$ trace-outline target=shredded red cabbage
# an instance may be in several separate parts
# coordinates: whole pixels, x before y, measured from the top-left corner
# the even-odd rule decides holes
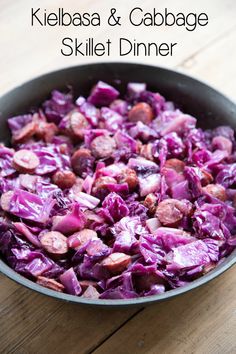
[[[92,89],[88,98],[81,97],[74,99],[71,92],[64,93],[54,90],[51,96],[36,112],[9,118],[8,122],[12,137],[12,148],[0,144],[0,190],[1,196],[0,235],[0,251],[3,258],[15,271],[45,287],[77,296],[106,299],[125,299],[160,294],[171,289],[185,285],[212,270],[236,248],[236,148],[234,132],[230,127],[224,126],[205,131],[196,127],[197,119],[182,112],[158,93],[148,91],[145,83],[129,83],[126,94],[122,99],[118,90],[101,80]]]

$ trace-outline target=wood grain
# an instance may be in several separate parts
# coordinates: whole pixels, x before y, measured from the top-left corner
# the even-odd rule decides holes
[[[117,354],[132,353],[139,354],[143,353],[150,354],[162,353],[167,354],[192,354],[215,354],[228,353],[232,354],[236,352],[236,342],[235,338],[236,328],[236,299],[234,291],[236,282],[236,276],[235,269],[232,269],[226,273],[205,286],[168,302],[163,303],[147,308],[131,320],[94,352],[94,354],[109,354],[113,352]]]
[[[82,307],[75,304],[65,303],[42,295],[24,288],[15,284],[10,280],[4,277],[4,288],[8,290],[8,297],[3,299],[1,294],[0,315],[0,322],[1,326],[0,337],[0,353],[77,353],[82,347],[82,352],[86,352],[90,351],[118,328],[129,318],[141,309],[133,308],[113,311],[95,308]],[[13,284],[16,290],[11,289]]]
[[[95,62],[97,58],[66,58],[61,56],[58,50],[61,38],[66,35],[85,39],[92,35],[97,41],[109,37],[115,42],[120,35],[143,40],[169,42],[178,41],[178,50],[175,56],[168,58],[155,57],[124,58],[123,61],[134,61],[176,68],[209,83],[235,100],[236,58],[236,33],[235,24],[236,2],[232,0],[199,1],[194,3],[184,0],[179,3],[172,0],[146,1],[131,0],[126,2],[109,1],[105,0],[80,2],[76,0],[40,0],[1,0],[0,17],[0,30],[1,50],[0,57],[1,77],[1,93],[33,77],[58,68],[89,62]],[[141,311],[135,308],[112,311],[83,307],[61,302],[30,291],[0,275],[1,290],[0,295],[0,353],[34,354],[39,353],[106,353],[127,354],[132,353],[197,354],[218,354],[225,353],[232,354],[236,352],[236,304],[235,300],[236,284],[235,269],[231,269],[219,278],[199,289],[171,301],[150,307]],[[124,20],[122,28],[112,29],[104,26],[94,30],[89,29],[51,28],[31,28],[29,16],[31,7],[40,7],[53,10],[59,6],[80,11],[99,11],[103,18],[107,17],[109,8],[117,7]],[[128,10],[139,5],[147,10],[156,7],[160,9],[166,7],[174,11],[206,11],[209,15],[209,27],[191,33],[181,29],[175,31],[151,28],[137,29],[131,28],[126,19]],[[116,52],[112,56],[101,60],[120,60]]]

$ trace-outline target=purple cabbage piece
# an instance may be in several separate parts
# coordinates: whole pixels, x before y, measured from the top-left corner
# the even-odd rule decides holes
[[[66,214],[62,216],[55,216],[53,217],[53,221],[52,230],[58,231],[64,234],[71,234],[84,228],[86,222],[86,218],[85,214],[81,211],[80,206],[78,203],[74,203],[72,207],[72,210],[70,211]]]
[[[0,176],[3,177],[7,177],[12,175],[16,172],[14,168],[12,166],[14,151],[13,149],[10,149],[4,146],[1,146],[0,144]]]
[[[229,165],[223,166],[222,170],[217,174],[216,178],[216,182],[222,185],[226,188],[227,188],[233,185],[236,181],[236,164],[233,164]]]
[[[168,252],[168,251],[172,250],[177,247],[193,242],[197,239],[184,231],[180,229],[171,228],[167,227],[159,227],[154,234],[155,239],[158,244],[164,249]]]
[[[52,198],[44,199],[32,193],[18,189],[15,189],[11,198],[10,202],[9,213],[10,213],[21,218],[39,223],[46,224],[49,219],[50,213],[55,203]]]
[[[61,282],[64,286],[67,292],[72,295],[79,295],[82,291],[82,289],[74,271],[74,270],[71,266],[71,268],[67,270],[62,274],[60,276],[60,280]]]
[[[140,218],[138,216],[134,217],[127,216],[123,218],[118,222],[117,222],[111,230],[113,234],[115,237],[115,241],[113,246],[113,250],[116,252],[121,252],[128,253],[133,251],[137,248],[138,242],[136,235],[141,235],[141,234],[146,232],[145,228],[142,226]]]
[[[186,245],[180,246],[171,251],[166,257],[168,264],[166,268],[172,271],[194,267],[201,265],[209,264],[211,260],[209,253],[207,244],[200,240],[198,240],[193,242]]]
[[[135,100],[139,99],[141,92],[142,94],[145,90],[146,92],[146,84],[144,83],[129,82],[127,86],[127,91],[128,99],[131,100]]]
[[[71,93],[64,94],[56,90],[54,90],[51,95],[51,99],[47,100],[43,105],[44,111],[48,121],[53,122],[57,124],[59,124],[62,118],[74,108],[74,105],[72,100],[73,98],[71,94]]]
[[[19,130],[20,130],[26,125],[31,122],[32,122],[33,116],[30,114],[25,114],[23,115],[19,115],[14,117],[8,118],[8,125],[10,129],[13,136],[15,136]]]
[[[129,132],[132,137],[136,139],[140,139],[145,142],[151,141],[150,140],[158,137],[158,135],[156,131],[143,123],[144,122],[139,121],[129,129]]]
[[[128,103],[126,101],[119,99],[114,100],[110,105],[110,108],[114,111],[123,116],[126,116],[128,111]]]
[[[122,127],[123,119],[123,117],[118,113],[109,108],[106,107],[102,107],[101,110],[101,117],[104,121],[105,127],[108,131],[115,132]]]
[[[146,263],[149,264],[163,264],[166,253],[159,245],[155,236],[151,235],[141,235],[140,240],[139,246],[140,252],[144,258]]]
[[[113,192],[112,192],[105,198],[102,204],[102,207],[99,212],[99,215],[103,217],[107,222],[112,223],[119,221],[121,219],[129,214],[129,210],[125,202],[117,193]]]
[[[88,102],[96,106],[107,106],[119,96],[119,92],[113,87],[106,83],[102,81],[99,81],[94,87],[91,92],[89,97],[88,98]]]
[[[73,196],[73,199],[79,204],[81,208],[88,209],[93,209],[99,205],[100,201],[97,197],[96,199],[95,197],[83,192],[79,192]]]
[[[129,151],[133,153],[136,153],[137,151],[137,142],[131,137],[127,134],[121,131],[118,131],[114,136],[114,137],[116,141],[117,147],[121,149],[125,148]]]

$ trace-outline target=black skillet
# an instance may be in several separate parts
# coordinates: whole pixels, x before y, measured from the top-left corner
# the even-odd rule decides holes
[[[236,130],[236,105],[220,93],[205,84],[185,75],[169,70],[157,67],[138,64],[124,63],[101,63],[95,64],[83,65],[61,70],[47,74],[32,80],[12,90],[0,98],[1,127],[0,132],[0,140],[9,143],[10,134],[6,122],[7,118],[14,115],[28,112],[30,109],[39,105],[48,97],[53,89],[66,90],[69,86],[73,87],[75,97],[88,94],[91,88],[98,80],[102,80],[113,85],[118,88],[121,93],[125,92],[126,87],[128,82],[146,82],[149,89],[159,92],[169,100],[174,101],[183,111],[192,115],[198,119],[198,126],[205,128],[211,128],[221,125],[229,125]],[[115,300],[92,300],[56,292],[41,286],[29,280],[18,274],[7,265],[4,260],[0,260],[0,271],[7,276],[17,282],[31,289],[43,294],[56,298],[77,303],[112,307],[150,304],[159,301],[163,301],[184,293],[208,282],[221,274],[236,263],[236,249],[232,254],[211,272],[196,280],[184,287],[175,289],[162,294],[144,298]]]

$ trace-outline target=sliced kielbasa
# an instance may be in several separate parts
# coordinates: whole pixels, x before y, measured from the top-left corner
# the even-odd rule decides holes
[[[67,253],[68,251],[67,239],[64,235],[59,232],[55,231],[51,231],[44,233],[40,239],[40,240],[42,247],[49,253],[55,255],[63,255]]]
[[[120,175],[118,175],[118,179],[119,183],[127,183],[130,191],[132,191],[137,187],[139,182],[138,181],[137,173],[133,169],[127,168],[126,168],[121,171]]]
[[[131,262],[131,256],[127,255],[128,254],[120,253],[116,252],[111,254],[102,261],[101,264],[108,270],[112,273],[115,274],[120,273],[128,267],[128,266]]]
[[[27,124],[22,128],[16,132],[13,136],[13,143],[22,143],[26,141],[34,135],[36,131],[38,126],[36,122],[34,121],[31,122]]]
[[[66,170],[64,171],[58,171],[54,174],[52,178],[54,184],[55,183],[59,188],[64,189],[71,188],[75,183],[76,182],[76,178],[75,174],[71,171],[66,171]]]
[[[15,153],[13,157],[13,165],[16,170],[23,173],[32,173],[38,166],[40,162],[39,159],[35,153],[29,150],[23,149],[16,152]]]
[[[136,122],[140,121],[145,124],[149,124],[152,120],[154,116],[153,113],[153,111],[150,105],[144,102],[140,102],[138,103],[132,107],[128,114],[128,119],[132,122]]]
[[[36,283],[40,285],[56,291],[61,292],[65,289],[63,285],[60,283],[53,279],[48,278],[43,276],[38,276],[37,279]]]
[[[83,148],[81,148],[74,152],[73,157],[72,155],[71,161],[72,167],[74,172],[81,177],[86,177],[89,172],[93,170],[94,163],[95,159],[94,158],[91,154],[91,151],[87,149]]]
[[[70,128],[72,132],[73,135],[81,139],[83,138],[84,134],[84,129],[88,128],[89,125],[88,122],[83,114],[77,111],[74,111],[70,113]]]
[[[140,149],[140,156],[141,156],[148,160],[153,161],[154,159],[152,151],[153,145],[151,143],[147,143],[149,144],[142,145]]]
[[[55,123],[49,123],[42,121],[38,123],[38,124],[35,135],[40,139],[42,139],[47,143],[52,141],[53,137],[57,134],[59,130]]]
[[[116,147],[116,144],[115,139],[107,135],[102,135],[97,137],[91,142],[91,149],[92,153],[95,158],[107,158],[111,157],[111,156],[114,151]]]
[[[161,223],[162,224],[166,226],[176,226],[181,221],[183,217],[191,212],[191,203],[188,203],[188,205],[183,202],[176,199],[168,199],[161,201],[158,205],[156,211],[156,215]]]
[[[225,188],[222,185],[218,184],[209,184],[201,189],[216,198],[221,199],[219,200],[225,201],[227,200],[227,196]]]
[[[202,173],[201,179],[201,183],[204,187],[205,186],[213,182],[213,176],[211,175],[212,174],[203,169],[201,169],[201,175]]]
[[[167,160],[166,161],[163,167],[163,168],[172,169],[179,173],[182,173],[183,172],[185,167],[185,163],[182,161],[176,158],[172,158]]]
[[[106,176],[102,176],[95,180],[92,190],[92,194],[96,197],[102,200],[110,193],[110,191],[108,187],[109,184],[115,184],[118,182],[112,177]]]
[[[80,231],[79,231],[68,237],[67,242],[69,248],[74,248],[72,249],[78,250],[92,239],[97,239],[97,234],[95,231],[88,229],[84,229]]]
[[[10,209],[10,205],[11,199],[14,194],[14,192],[13,191],[9,191],[4,193],[1,195],[1,197],[0,201],[1,207],[4,211],[9,211]]]
[[[154,215],[156,210],[157,204],[157,198],[154,193],[149,193],[146,197],[143,203],[146,208],[148,209],[150,214],[153,215]]]

